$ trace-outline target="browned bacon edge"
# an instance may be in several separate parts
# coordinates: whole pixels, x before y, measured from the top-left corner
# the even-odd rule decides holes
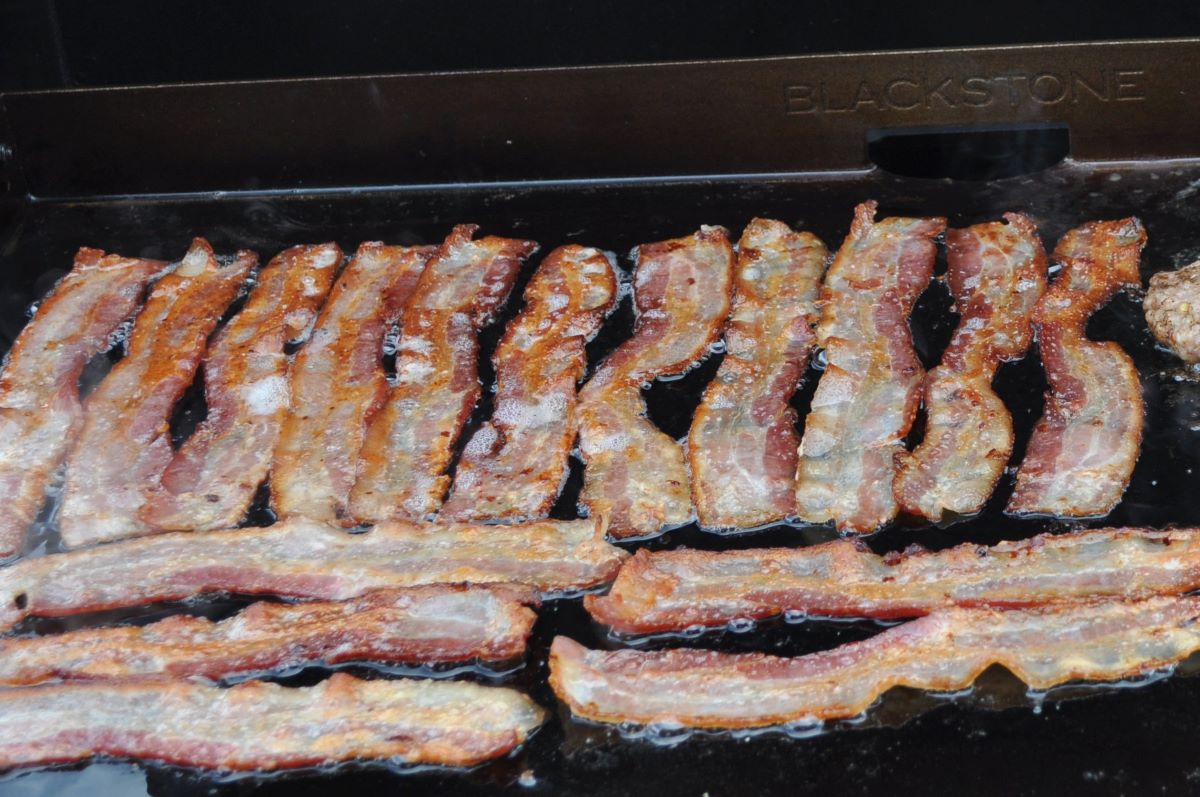
[[[1034,311],[1034,322],[1049,385],[1043,415],[1036,425],[1017,476],[1015,489],[1006,511],[1018,515],[1049,515],[1069,517],[1098,517],[1106,514],[1119,503],[1132,475],[1141,445],[1144,408],[1141,385],[1133,362],[1116,342],[1093,342],[1086,337],[1086,321],[1120,289],[1140,288],[1139,259],[1148,237],[1140,221],[1133,217],[1114,221],[1091,222],[1069,231],[1055,248],[1054,259],[1063,269]]]
[[[366,241],[339,276],[319,316],[307,344],[299,352],[290,372],[291,411],[284,421],[271,470],[272,505],[281,518],[302,517],[329,523],[349,522],[348,503],[367,426],[383,402],[388,388],[383,361],[383,343],[389,327],[398,319],[436,247],[401,247]]]
[[[239,251],[229,263],[221,265],[207,241],[198,237],[174,270],[159,279],[136,320],[128,341],[128,352],[88,398],[84,424],[67,461],[66,476],[58,518],[63,543],[71,547],[156,532],[137,516],[145,501],[144,487],[159,479],[173,456],[169,425],[174,406],[193,381],[209,337],[258,260],[255,252]]]
[[[748,528],[778,521],[795,513],[795,479],[799,438],[795,429],[798,416],[788,403],[797,387],[815,343],[813,328],[819,316],[815,305],[828,254],[825,245],[810,232],[794,232],[782,222],[754,218],[740,237],[733,309],[725,332],[726,355],[714,380],[708,385],[692,422],[687,444],[693,497],[700,525],[706,528]]]
[[[77,381],[90,357],[108,348],[111,337],[138,306],[147,283],[167,265],[162,261],[130,258],[82,247],[75,257],[73,268],[40,303],[32,321],[24,328],[8,352],[0,379],[0,494],[5,498],[0,513],[0,560],[18,553],[23,537],[42,504],[50,474],[66,454],[70,443],[78,434],[84,420]]]
[[[705,226],[685,237],[643,245],[637,248],[633,288],[636,319],[633,336],[612,353],[579,393],[579,451],[586,466],[580,502],[586,513],[607,516],[611,534],[618,538],[646,537],[690,521],[694,516],[684,448],[649,421],[640,389],[644,382],[685,371],[706,356],[721,333],[730,310],[735,255],[724,228]]]
[[[493,356],[496,373],[495,413],[468,441],[457,467],[452,491],[438,517],[453,520],[501,519],[511,521],[547,517],[567,477],[569,453],[576,437],[576,388],[586,369],[586,343],[594,337],[617,299],[618,282],[610,257],[595,248],[571,245],[557,248],[543,261],[525,291],[525,308],[507,328]]]
[[[478,375],[478,333],[489,324],[508,298],[523,261],[537,250],[536,242],[488,236],[472,241],[477,225],[457,225],[429,262],[405,309],[397,353],[395,382],[385,404],[370,423],[361,451],[357,478],[350,497],[350,514],[360,524],[396,519],[421,519],[438,511],[450,485],[449,467],[458,438],[480,395]]]
[[[204,367],[207,416],[175,454],[158,483],[147,487],[147,503],[139,513],[142,520],[158,530],[209,530],[234,526],[243,518],[261,482],[266,478],[281,426],[291,404],[287,382],[288,360],[284,346],[306,335],[342,261],[342,251],[335,243],[296,246],[279,253],[260,273],[243,309],[219,332],[206,357]]]
[[[352,760],[390,760],[402,763],[470,766],[504,755],[522,744],[543,721],[543,710],[516,690],[456,681],[362,680],[340,673],[311,687],[293,688],[252,680],[226,689],[180,679],[139,679],[134,681],[51,684],[0,691],[0,768],[72,762],[106,755],[216,770],[274,770],[314,766]]]
[[[53,636],[0,638],[0,685],[26,685],[55,679],[70,680],[108,679],[156,674],[217,679],[319,663],[329,665],[352,661],[371,661],[389,664],[511,660],[522,656],[536,616],[527,606],[539,604],[535,590],[517,585],[478,586],[435,585],[398,590],[377,590],[342,602],[256,603],[232,617],[215,623],[205,618],[179,615],[148,625],[79,630]]]
[[[659,723],[696,728],[745,728],[853,717],[862,713],[882,694],[896,685],[938,692],[967,688],[988,667],[999,663],[1032,687],[1042,689],[1074,680],[1109,681],[1123,679],[1177,663],[1200,648],[1200,598],[1169,597],[1138,602],[1104,601],[1007,611],[949,608],[859,642],[796,658],[780,658],[759,653],[732,654],[690,649],[654,651],[592,651],[565,637],[555,638],[550,652],[550,684],[576,715],[603,722]]]
[[[925,376],[923,393],[926,416],[924,440],[911,454],[900,452],[894,493],[902,511],[940,522],[946,513],[962,516],[979,512],[996,487],[1012,452],[1014,442],[1011,416],[990,385],[1000,362],[1022,358],[1032,339],[1032,311],[1046,287],[1046,257],[1033,222],[1022,214],[1010,213],[1003,218],[1009,223],[991,222],[947,231],[947,277],[960,320],[940,365]]]
[[[297,517],[265,528],[169,533],[22,561],[0,569],[0,628],[9,627],[30,616],[61,616],[182,599],[206,593],[268,594],[305,599],[344,600],[378,589],[454,583],[522,583],[549,595],[594,588],[611,582],[627,552],[604,541],[605,528],[601,520],[540,521],[508,526],[477,524],[388,522],[358,534]]]
[[[939,551],[914,549],[881,557],[848,539],[798,549],[782,548],[713,552],[696,550],[638,551],[621,569],[608,595],[585,597],[585,606],[596,620],[623,634],[643,634],[682,630],[692,626],[717,626],[736,619],[761,619],[784,614],[894,618],[917,616],[950,606],[1025,607],[1104,596],[1131,598],[1183,593],[1200,587],[1200,532],[1190,529],[1156,530],[1127,528],[1087,530],[986,546],[965,544]]]

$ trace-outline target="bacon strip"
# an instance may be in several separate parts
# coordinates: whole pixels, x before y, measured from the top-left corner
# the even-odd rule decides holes
[[[59,465],[84,422],[78,386],[79,377],[90,358],[110,347],[110,338],[135,310],[150,279],[165,267],[165,262],[108,255],[97,249],[81,248],[75,258],[73,269],[41,302],[35,316],[12,345],[0,380],[0,497],[0,559],[17,554],[24,535],[40,509],[51,472]]]
[[[735,298],[725,337],[727,353],[715,378],[708,386],[692,421],[688,446],[693,498],[702,528],[748,528],[781,520],[795,512],[795,480],[797,457],[796,413],[789,405],[814,346],[815,304],[828,253],[823,243],[809,232],[796,233],[779,221],[754,219],[743,233],[740,243]]]
[[[473,242],[476,225],[457,225],[430,261],[405,309],[396,363],[396,382],[380,412],[371,421],[361,452],[358,476],[350,497],[351,514],[358,522],[369,523],[392,519],[419,519],[438,511],[451,481],[446,473],[458,437],[480,395],[477,333],[490,323],[510,293],[523,261],[537,249],[535,242],[489,236]]]
[[[0,691],[0,768],[58,763],[109,755],[210,769],[235,770],[278,770],[360,759],[390,759],[412,764],[472,765],[504,755],[524,742],[543,720],[543,712],[529,698],[514,690],[456,681],[362,680],[340,673],[311,687],[293,688],[253,680],[225,689],[179,679],[45,685]]]
[[[865,711],[881,695],[895,685],[940,692],[967,688],[986,668],[999,663],[1033,688],[1042,689],[1074,680],[1111,681],[1142,674],[1180,661],[1200,649],[1200,598],[1171,597],[1138,602],[1106,601],[1009,611],[978,609],[947,609],[859,642],[796,658],[683,649],[648,652],[625,650],[610,652],[588,650],[568,638],[556,637],[550,652],[550,681],[557,695],[579,716],[605,722],[665,723],[700,728],[745,728],[853,717]]]
[[[206,530],[233,527],[243,518],[260,483],[266,478],[275,446],[290,403],[285,345],[307,336],[343,255],[336,243],[293,247],[277,255],[257,276],[257,283],[242,310],[217,336],[204,362],[208,414],[203,422],[184,443],[164,471],[160,483],[147,489],[147,501],[138,515],[148,526],[163,530]]]
[[[128,352],[88,399],[83,427],[68,458],[64,490],[58,519],[63,542],[72,547],[158,531],[137,516],[145,502],[145,486],[158,480],[174,456],[168,426],[174,406],[192,382],[205,351],[208,338],[258,260],[254,252],[240,251],[229,265],[220,265],[207,241],[198,237],[177,267],[158,281],[137,318],[128,343]]]
[[[177,615],[149,625],[80,630],[50,637],[13,637],[0,639],[0,685],[27,685],[53,679],[80,680],[120,678],[157,674],[217,679],[319,663],[327,665],[350,661],[375,661],[393,664],[503,660],[521,657],[537,615],[523,604],[537,605],[537,595],[531,588],[515,586],[478,587],[430,586],[399,590],[379,590],[343,602],[255,603],[235,616],[215,623],[205,618]]]
[[[1017,475],[1016,486],[1006,511],[1016,515],[1050,515],[1064,517],[1098,517],[1107,514],[1121,500],[1139,455],[1144,413],[1141,385],[1132,360],[1115,342],[1092,342],[1086,336],[1087,319],[1120,289],[1140,287],[1139,259],[1148,237],[1139,219],[1129,218],[1116,221],[1091,222],[1068,232],[1058,244],[1052,257],[1063,269],[1035,309],[1034,321],[1049,386],[1044,412],[1035,428]]]
[[[440,583],[525,583],[544,592],[587,589],[611,582],[627,553],[605,542],[603,524],[597,520],[545,521],[509,526],[470,524],[421,524],[399,521],[382,524],[366,532],[353,533],[297,517],[270,527],[164,534],[83,550],[20,561],[0,570],[0,627],[11,626],[27,616],[58,616],[186,598],[215,591],[243,594],[270,594],[297,598],[344,600],[377,589]]]
[[[729,314],[734,256],[725,229],[705,226],[691,236],[639,246],[634,281],[634,299],[637,318],[633,335],[612,354],[580,392],[579,418],[580,452],[587,466],[580,503],[590,514],[607,516],[613,537],[636,537],[658,533],[665,527],[687,523],[693,516],[689,478],[682,447],[648,420],[640,389],[642,384],[660,377],[681,373],[706,356],[709,348],[718,338]]]
[[[786,613],[883,618],[919,616],[947,606],[1025,607],[1102,596],[1133,598],[1186,592],[1200,587],[1200,533],[1195,530],[1153,530],[1128,528],[1089,530],[984,546],[966,544],[936,552],[918,550],[881,557],[847,539],[798,549],[784,548],[715,552],[684,550],[653,552],[639,551],[623,566],[608,596],[586,596],[585,605],[594,618],[621,633],[640,634],[679,630],[695,625],[716,626],[738,618],[761,619]]]
[[[799,518],[814,523],[834,521],[841,532],[872,533],[894,518],[898,509],[893,493],[896,454],[903,450],[903,439],[910,429],[918,407],[923,370],[913,348],[908,318],[916,301],[932,277],[936,246],[933,239],[945,230],[944,218],[888,218],[875,223],[876,202],[870,201],[857,206],[851,231],[827,273],[822,293],[823,309],[817,332],[818,344],[824,348],[827,365],[815,393],[799,450],[796,499]]]
[[[338,279],[306,345],[298,352],[291,375],[292,410],[284,422],[271,470],[272,505],[282,518],[303,517],[332,524],[349,520],[349,497],[356,475],[358,459],[369,420],[383,403],[388,388],[383,363],[383,341],[388,329],[400,316],[435,248],[388,246],[375,241],[362,244]]]
[[[903,511],[939,522],[946,514],[969,515],[979,512],[998,482],[1013,450],[1012,418],[991,385],[1000,361],[1023,357],[1032,339],[1031,312],[1046,288],[1046,257],[1032,221],[1019,213],[1005,214],[1008,224],[993,222],[947,231],[948,281],[961,320],[939,366],[926,376],[923,391],[927,417],[924,441],[911,453],[900,453],[894,493]]]
[[[604,252],[571,244],[554,250],[544,261],[525,290],[525,308],[507,328],[493,357],[498,379],[493,419],[482,426],[466,445],[458,465],[452,492],[438,516],[450,520],[521,520],[547,517],[567,475],[569,454],[575,439],[576,388],[586,369],[586,343],[593,338],[615,303],[618,284],[612,264]]]

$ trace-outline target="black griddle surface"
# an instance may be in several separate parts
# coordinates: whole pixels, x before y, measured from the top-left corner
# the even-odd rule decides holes
[[[0,795],[137,794],[171,795],[316,794],[755,794],[767,791],[887,794],[918,792],[979,794],[1192,791],[1200,784],[1200,749],[1191,733],[1200,711],[1200,680],[1188,676],[1192,661],[1175,672],[1121,685],[1065,687],[1034,695],[1005,672],[993,668],[971,692],[943,698],[895,689],[857,721],[831,724],[818,734],[699,734],[684,738],[662,738],[574,721],[559,707],[545,682],[547,645],[559,633],[600,648],[619,645],[590,622],[577,599],[549,603],[541,610],[526,667],[510,676],[466,675],[523,689],[550,711],[548,724],[515,756],[469,771],[400,769],[366,764],[279,775],[224,776],[150,764],[113,762],[11,773],[0,777]],[[0,333],[5,349],[27,320],[26,309],[68,269],[75,249],[84,244],[130,255],[179,259],[193,235],[207,236],[219,253],[251,247],[265,260],[286,246],[334,239],[350,252],[363,240],[435,243],[457,222],[478,222],[485,233],[533,238],[543,243],[523,277],[555,246],[573,241],[615,251],[628,270],[627,252],[637,244],[686,234],[701,224],[725,224],[735,238],[754,215],[775,218],[817,234],[834,250],[846,234],[854,204],[871,197],[880,201],[880,215],[947,215],[952,226],[966,226],[1017,209],[1036,219],[1048,251],[1066,229],[1088,220],[1139,214],[1149,231],[1142,276],[1199,258],[1200,160],[1099,166],[1065,163],[1041,174],[980,183],[898,178],[879,171],[775,178],[466,187],[32,203],[0,235]],[[1093,318],[1091,337],[1119,342],[1138,364],[1148,405],[1142,456],[1125,499],[1108,518],[1086,524],[1006,519],[1000,511],[1013,485],[1010,472],[981,516],[948,527],[896,526],[868,539],[876,551],[898,550],[916,542],[936,549],[961,542],[989,543],[1086,525],[1200,525],[1200,382],[1151,339],[1136,297],[1120,296]],[[768,622],[751,629],[648,642],[796,655],[871,636],[881,625],[813,620],[803,623]],[[1018,430],[1015,466],[1041,409],[1045,384],[1036,352],[1022,362],[1003,365],[995,381]],[[650,415],[667,433],[682,437],[720,354],[679,380],[655,383],[646,393]],[[637,546],[717,548],[810,544],[833,536],[827,528],[778,526],[758,533],[721,537],[686,527]],[[955,325],[946,288],[936,281],[920,300],[912,321],[916,345],[927,367],[936,363]],[[221,617],[246,604],[243,599],[218,599],[27,624],[23,631],[55,632],[84,623],[140,622],[180,610]],[[629,334],[633,315],[627,298],[589,349],[591,368]],[[195,390],[175,420],[180,434],[203,417],[203,403]],[[554,515],[572,518],[580,479],[577,465]],[[518,311],[521,282],[503,318],[484,334],[484,354],[489,355],[505,322]],[[819,375],[811,368],[793,402],[803,416]],[[58,545],[52,522],[46,522],[32,543],[41,551]],[[281,678],[295,685],[317,681],[329,672],[318,668]],[[491,412],[487,392],[466,434]],[[271,521],[261,504],[247,522]],[[490,384],[491,366],[484,361],[480,378]],[[352,668],[368,678],[386,674]]]

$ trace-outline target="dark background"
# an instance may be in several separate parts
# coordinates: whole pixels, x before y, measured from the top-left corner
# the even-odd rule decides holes
[[[557,66],[911,48],[1186,36],[1200,34],[1200,3],[1168,3],[1007,1],[987,4],[945,0],[885,5],[857,0],[813,0],[788,3],[722,2],[663,0],[473,2],[469,0],[348,0],[318,4],[281,0],[186,2],[151,0],[0,0],[0,91],[41,88],[539,66]]]

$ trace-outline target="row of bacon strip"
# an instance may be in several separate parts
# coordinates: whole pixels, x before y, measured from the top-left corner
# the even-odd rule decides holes
[[[575,436],[586,467],[581,506],[607,518],[614,537],[646,536],[697,517],[705,528],[752,527],[794,516],[856,532],[874,531],[902,510],[930,518],[977,512],[992,492],[1013,449],[1011,418],[989,384],[999,362],[1024,355],[1036,328],[1051,389],[1008,507],[1015,514],[1102,516],[1120,500],[1140,447],[1142,400],[1134,365],[1116,345],[1086,340],[1085,321],[1119,288],[1138,284],[1137,262],[1146,234],[1136,219],[1089,223],[1065,235],[1054,254],[1063,271],[1044,297],[1046,259],[1032,223],[1022,215],[947,233],[949,281],[962,320],[940,366],[925,377],[913,350],[907,315],[930,280],[941,219],[873,219],[874,203],[864,203],[831,267],[821,241],[774,221],[752,221],[735,251],[721,228],[638,248],[633,287],[637,318],[633,336],[606,360],[575,399],[589,341],[617,300],[618,281],[609,255],[581,246],[560,247],[542,262],[496,352],[497,392],[493,417],[467,442],[451,485],[451,454],[481,391],[477,375],[478,333],[502,307],[534,243],[493,237],[472,240],[472,226],[458,226],[439,248],[364,244],[342,272],[336,244],[293,247],[260,270],[244,306],[208,345],[208,337],[251,273],[256,257],[244,251],[223,264],[200,239],[176,267],[85,250],[15,343],[0,382],[0,556],[15,554],[59,462],[67,459],[58,526],[68,547],[151,533],[232,527],[243,517],[260,483],[268,477],[277,514],[348,525],[399,519],[514,520],[546,518],[561,487]],[[681,373],[706,355],[724,331],[728,353],[696,413],[685,449],[647,420],[640,390],[648,380]],[[156,280],[127,340],[127,352],[81,407],[77,384],[82,369],[129,317],[150,281]],[[208,416],[176,452],[171,446],[169,419],[203,362]],[[824,349],[825,367],[800,441],[788,402],[815,345]],[[925,441],[911,454],[903,447],[923,396],[927,417]],[[382,363],[385,337],[396,349],[396,379],[389,385]],[[311,338],[290,364],[284,347]]]
[[[201,239],[176,266],[82,250],[72,271],[45,301],[13,347],[0,389],[4,437],[0,441],[0,484],[8,500],[0,516],[0,557],[13,554],[37,512],[52,471],[66,457],[66,476],[57,522],[68,547],[166,531],[229,528],[239,523],[268,472],[278,515],[345,524],[422,517],[438,509],[449,485],[448,468],[458,434],[479,397],[477,333],[505,302],[533,243],[492,237],[472,241],[473,226],[459,226],[441,247],[403,247],[366,243],[339,275],[342,254],[336,245],[298,246],[283,252],[257,274],[244,306],[207,346],[208,337],[250,276],[256,257],[243,251],[224,264]],[[549,255],[527,288],[525,310],[509,329],[496,354],[500,386],[494,419],[468,445],[445,518],[545,517],[559,488],[574,437],[571,407],[585,364],[584,347],[616,300],[617,280],[609,258],[594,249],[568,245]],[[104,350],[152,279],[154,283],[126,341],[126,354],[81,406],[76,382],[89,358]],[[169,425],[173,410],[203,361],[208,416],[176,452],[172,450]],[[396,381],[387,384],[382,347],[392,325],[397,325]],[[311,338],[291,364],[284,347]]]
[[[782,615],[791,622],[814,616],[920,619],[887,630],[867,640],[796,658],[687,649],[595,651],[559,636],[550,649],[550,682],[559,698],[579,717],[597,721],[677,728],[744,728],[791,724],[804,725],[859,715],[892,686],[949,692],[967,687],[988,667],[999,663],[1032,687],[1042,689],[1074,680],[1115,681],[1170,667],[1200,649],[1200,598],[1184,595],[1200,587],[1200,530],[1100,529],[987,546],[965,545],[937,552],[909,552],[880,558],[850,539],[805,548],[712,552],[685,550],[638,553],[623,566],[609,595],[584,598],[591,616],[621,636],[688,632]]]
[[[1064,235],[1054,252],[1061,273],[1046,292],[1047,260],[1033,222],[1021,215],[947,232],[948,279],[961,321],[939,367],[926,376],[915,353],[908,322],[913,306],[932,278],[937,236],[946,231],[945,219],[875,218],[875,202],[858,206],[850,233],[826,273],[827,252],[820,240],[775,221],[755,220],[744,231],[736,255],[722,231],[705,227],[693,237],[640,248],[633,281],[638,317],[633,336],[607,360],[580,393],[579,448],[587,466],[581,504],[608,517],[615,537],[646,536],[697,518],[706,529],[751,528],[794,516],[812,523],[834,522],[842,532],[873,533],[902,511],[934,520],[979,512],[994,489],[1014,449],[1011,417],[990,384],[1000,361],[1022,358],[1037,330],[1050,387],[1045,410],[1029,445],[1008,510],[1012,515],[1103,516],[1116,505],[1129,481],[1140,447],[1143,410],[1140,384],[1131,359],[1115,344],[1090,342],[1083,333],[1088,318],[1119,289],[1139,286],[1138,261],[1147,236],[1138,219],[1088,223]],[[646,419],[639,389],[648,380],[683,372],[703,356],[724,329],[727,354],[696,412],[685,450]],[[790,399],[815,346],[824,349],[824,369],[799,440]],[[924,441],[910,453],[903,446],[923,401],[927,415]]]
[[[258,604],[221,623],[175,617],[148,626],[75,631],[52,638],[7,638],[0,647],[0,683],[40,685],[0,690],[1,766],[71,760],[100,752],[220,768],[274,768],[361,757],[458,765],[481,761],[518,746],[542,720],[542,709],[510,689],[450,682],[360,681],[343,675],[312,688],[289,689],[254,683],[222,689],[180,676],[225,679],[280,667],[368,659],[402,663],[520,656],[532,621],[533,592],[500,582],[586,587],[617,577],[610,594],[584,599],[594,618],[621,634],[679,632],[783,614],[790,619],[824,615],[921,619],[827,652],[792,658],[686,650],[600,652],[559,637],[551,647],[550,682],[558,695],[580,718],[676,727],[732,728],[815,722],[857,715],[892,685],[942,691],[961,689],[996,662],[1038,689],[1077,679],[1111,681],[1166,667],[1200,649],[1200,600],[1182,595],[1200,587],[1200,530],[1103,529],[1044,536],[1018,542],[878,557],[849,539],[800,549],[640,552],[631,559],[602,540],[604,528],[587,521],[555,521],[506,527],[389,523],[360,534],[291,520],[278,528],[170,534],[34,559],[0,570],[0,594],[8,625],[27,615],[53,616],[174,599],[215,590],[314,599],[310,604]],[[477,586],[418,586],[453,579]],[[552,574],[573,570],[569,582]]]
[[[904,512],[934,520],[979,512],[994,489],[1014,449],[1011,417],[990,384],[1000,361],[1023,357],[1036,329],[1050,387],[1045,410],[1028,447],[1007,512],[1015,515],[1102,516],[1115,507],[1128,483],[1140,448],[1143,410],[1141,388],[1131,359],[1114,343],[1091,343],[1083,333],[1088,317],[1121,288],[1139,286],[1138,261],[1147,236],[1137,219],[1088,223],[1064,235],[1053,254],[1062,271],[1046,293],[1046,258],[1033,223],[1023,215],[947,232],[948,282],[961,320],[939,367],[925,375],[914,351],[907,317],[932,277],[936,249],[933,238],[945,230],[944,219],[874,219],[874,202],[859,206],[850,233],[822,280],[819,319],[813,305],[825,252],[819,241],[772,222],[753,222],[741,240],[733,317],[726,335],[730,350],[696,415],[688,441],[694,496],[701,526],[748,528],[794,515],[807,522],[833,522],[844,532],[873,532]],[[797,448],[789,399],[813,345],[823,348],[825,365]],[[903,446],[922,402],[926,413],[924,440],[912,453]],[[680,477],[663,469],[661,495]],[[668,523],[686,519],[678,513],[657,518]],[[648,533],[654,525],[628,524]],[[815,320],[815,341],[806,327]]]
[[[0,570],[0,626],[11,627],[27,616],[64,616],[222,592],[304,599],[299,603],[259,602],[220,622],[178,615],[148,625],[77,630],[54,635],[0,638],[0,768],[75,760],[106,754],[217,769],[279,769],[357,759],[390,759],[401,763],[468,766],[503,755],[523,743],[545,718],[543,710],[515,689],[444,680],[361,680],[341,673],[313,687],[289,688],[254,681],[223,688],[218,683],[309,666],[352,662],[394,665],[488,662],[510,664],[523,658],[540,598],[574,593],[611,582],[626,553],[604,541],[604,526],[596,520],[547,521],[499,527],[468,524],[389,522],[358,533],[297,518],[267,528],[169,533],[20,561]]]

